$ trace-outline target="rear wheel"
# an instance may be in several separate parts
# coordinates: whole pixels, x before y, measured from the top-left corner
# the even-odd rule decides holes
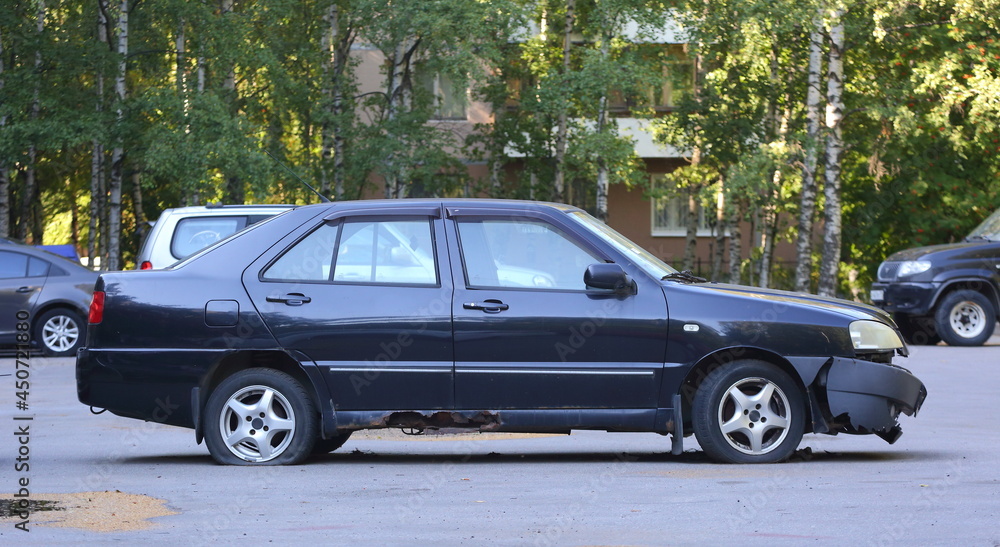
[[[311,453],[316,439],[317,427],[316,410],[311,398],[301,384],[288,374],[273,369],[248,369],[237,373],[224,380],[212,393],[206,407],[206,442],[213,458],[219,463],[238,465],[275,465],[300,463]]]
[[[717,461],[727,463],[771,463],[783,461],[793,454],[800,442],[804,431],[805,410],[802,392],[790,376],[772,364],[755,360],[744,360],[725,365],[710,373],[696,392],[692,408],[692,421],[698,442],[709,457]]]
[[[85,324],[80,315],[70,309],[58,308],[47,311],[39,316],[35,324],[35,338],[38,342],[44,354],[50,356],[70,356],[75,355],[76,351],[83,343],[85,334]]]
[[[997,320],[996,310],[993,304],[984,294],[971,290],[960,290],[948,294],[940,303],[935,313],[936,331],[947,344],[957,346],[979,346],[983,344],[992,336]]]

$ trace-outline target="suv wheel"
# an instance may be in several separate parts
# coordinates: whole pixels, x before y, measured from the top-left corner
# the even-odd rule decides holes
[[[997,319],[996,311],[992,302],[985,296],[978,292],[970,290],[959,290],[949,294],[942,300],[935,313],[936,330],[943,340],[950,345],[961,346],[979,346],[983,344],[992,336]]]

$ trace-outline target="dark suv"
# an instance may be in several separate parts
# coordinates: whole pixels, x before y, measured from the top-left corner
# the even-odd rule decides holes
[[[913,344],[935,344],[943,340],[949,345],[976,346],[984,344],[993,334],[1000,307],[1000,209],[971,232],[964,242],[909,249],[895,253],[879,266],[878,281],[871,287],[871,299],[875,304],[892,313],[907,341]]]

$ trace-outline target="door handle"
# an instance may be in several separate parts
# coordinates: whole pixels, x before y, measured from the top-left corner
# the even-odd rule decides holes
[[[266,302],[284,303],[290,306],[299,306],[311,302],[311,298],[300,293],[290,293],[278,296],[266,296]]]
[[[480,310],[489,313],[498,313],[509,309],[509,306],[498,300],[493,299],[489,299],[482,302],[472,302],[463,304],[463,309],[474,310]]]
[[[36,287],[26,286],[22,286],[15,291],[18,293],[29,293],[34,291]]]

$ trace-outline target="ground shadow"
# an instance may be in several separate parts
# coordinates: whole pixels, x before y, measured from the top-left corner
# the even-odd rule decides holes
[[[674,455],[667,451],[621,452],[607,451],[530,453],[498,452],[467,454],[442,452],[401,454],[397,452],[383,453],[367,450],[355,449],[327,454],[315,455],[306,460],[302,465],[343,464],[428,464],[453,463],[474,465],[503,463],[546,464],[626,462],[639,463],[714,464],[701,450],[688,450],[679,455]],[[879,452],[873,451],[845,452],[814,451],[808,447],[797,451],[785,464],[830,463],[884,463],[908,461],[946,461],[954,458],[954,454],[933,451]],[[196,464],[215,464],[210,455],[171,455],[124,458],[120,463],[128,465],[133,464],[185,465]]]

